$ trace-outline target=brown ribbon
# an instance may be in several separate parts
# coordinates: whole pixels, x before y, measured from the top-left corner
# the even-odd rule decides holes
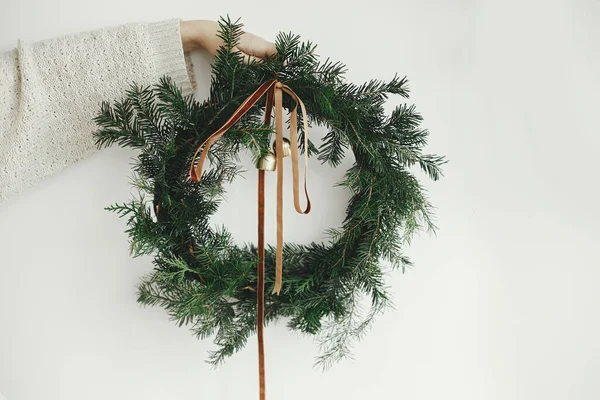
[[[308,125],[306,109],[301,99],[287,86],[274,79],[264,83],[242,103],[229,119],[225,123],[198,147],[193,157],[189,174],[191,180],[197,182],[202,178],[203,166],[211,146],[229,129],[237,122],[266,94],[265,126],[269,126],[271,121],[271,111],[274,104],[275,114],[277,172],[277,235],[276,258],[276,278],[273,293],[279,294],[282,286],[283,232],[283,92],[287,93],[295,103],[290,116],[290,138],[292,165],[294,206],[297,212],[303,214],[308,214],[312,208],[307,188],[308,158]],[[260,399],[265,400],[264,335],[264,179],[264,170],[258,170],[258,238],[257,327],[259,354],[259,367]],[[299,160],[297,122],[297,105],[301,106],[304,131],[304,156],[305,162],[304,189],[307,203],[307,207],[303,210],[300,204],[299,185]],[[201,154],[196,165],[195,160],[202,149]]]
[[[264,308],[265,286],[264,249],[264,228],[265,170],[258,170],[258,255],[257,278],[257,321],[258,353],[259,389],[259,400],[265,400],[266,396],[265,369],[264,340]]]

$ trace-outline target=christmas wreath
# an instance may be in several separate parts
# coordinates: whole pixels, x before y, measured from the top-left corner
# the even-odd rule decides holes
[[[422,186],[410,170],[416,164],[436,181],[440,176],[443,157],[421,153],[429,133],[420,127],[421,117],[412,105],[400,105],[387,115],[383,105],[391,93],[408,98],[407,80],[395,77],[389,81],[372,80],[359,86],[345,81],[343,63],[319,60],[314,45],[292,34],[279,34],[276,41],[277,55],[264,61],[247,61],[234,49],[242,32],[242,24],[226,19],[221,20],[221,37],[225,43],[214,60],[209,98],[203,102],[184,96],[167,76],[151,87],[131,86],[122,101],[104,103],[95,121],[100,129],[94,134],[99,148],[114,144],[139,149],[132,181],[140,193],[128,202],[106,208],[126,218],[132,255],[153,255],[154,270],[140,282],[138,302],[163,307],[179,325],[188,325],[199,338],[213,336],[217,349],[210,353],[209,361],[215,365],[242,348],[257,328],[257,315],[263,307],[266,323],[285,317],[290,328],[319,337],[322,347],[318,362],[325,365],[350,354],[352,340],[361,337],[376,316],[391,304],[383,277],[387,269],[403,269],[411,263],[401,250],[418,228],[433,229],[430,205]],[[238,151],[250,150],[261,172],[270,169],[295,147],[303,154],[337,167],[349,149],[356,160],[340,184],[352,192],[343,226],[328,231],[328,243],[295,244],[291,243],[263,250],[253,244],[237,245],[226,228],[215,229],[209,221],[223,199],[225,185],[242,172],[237,162]],[[280,125],[282,117],[276,103],[291,113],[290,129],[297,137],[288,142],[270,124],[272,106]],[[308,140],[306,119],[329,129],[318,147]],[[213,167],[203,173],[201,163],[206,156]],[[361,314],[362,297],[369,298],[369,310]],[[264,265],[264,282],[256,268],[261,261]],[[268,292],[261,305],[261,286]],[[276,268],[282,259],[281,272]]]

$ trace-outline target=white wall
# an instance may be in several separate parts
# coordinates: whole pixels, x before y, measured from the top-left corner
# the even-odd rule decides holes
[[[311,367],[317,349],[310,339],[289,333],[281,325],[267,330],[268,395],[270,399],[509,399],[600,399],[600,297],[596,289],[600,276],[597,226],[600,219],[597,159],[600,147],[597,112],[600,83],[600,2],[594,0],[446,1],[373,0],[357,3],[307,0],[301,3],[233,1],[201,2],[188,0],[152,1],[3,0],[0,15],[0,50],[10,50],[19,38],[34,40],[131,21],[174,17],[215,19],[226,13],[243,17],[249,31],[272,38],[280,30],[292,30],[319,43],[320,53],[347,62],[353,81],[391,77],[396,71],[410,77],[413,98],[432,133],[430,150],[449,156],[445,180],[427,186],[437,208],[439,235],[418,238],[409,252],[417,268],[390,278],[397,308],[380,319],[367,339],[356,347],[356,361],[343,363],[324,374]],[[216,372],[202,362],[211,342],[199,342],[167,320],[162,309],[141,309],[135,302],[135,285],[139,276],[150,270],[148,259],[129,259],[122,221],[101,209],[108,204],[128,198],[129,152],[114,148],[91,157],[0,207],[0,389],[9,400],[132,399],[230,399],[255,397],[257,383],[255,341]],[[309,228],[287,228],[286,240],[307,241],[320,238],[323,228],[341,222],[346,197],[340,189],[330,188],[341,173],[313,165],[310,183],[315,206],[311,217],[289,216],[286,223]],[[236,183],[218,219],[233,229],[239,241],[254,240],[254,205],[245,200],[254,197],[254,174]],[[201,57],[196,59],[201,81],[206,81],[208,63]],[[240,207],[248,212],[238,224],[229,214]]]

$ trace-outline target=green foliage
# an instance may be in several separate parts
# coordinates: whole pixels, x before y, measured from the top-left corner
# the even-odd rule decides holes
[[[321,338],[322,353],[317,362],[324,367],[350,354],[352,341],[363,336],[376,316],[391,305],[384,279],[387,266],[402,269],[411,262],[403,253],[403,248],[418,229],[434,229],[431,219],[431,209],[424,190],[409,169],[417,164],[433,181],[439,179],[444,158],[422,153],[429,133],[420,127],[421,118],[413,106],[401,105],[387,116],[383,106],[390,95],[408,96],[407,79],[395,77],[388,81],[373,80],[361,85],[351,84],[344,79],[345,65],[328,60],[321,62],[315,54],[315,45],[291,34],[279,34],[276,41],[277,56],[261,62],[245,62],[241,54],[234,51],[242,32],[242,24],[225,19],[221,21],[221,37],[225,44],[215,57],[209,98],[200,104],[191,97],[185,97],[167,76],[151,87],[132,86],[122,101],[103,105],[95,121],[99,127],[95,135],[98,146],[120,145],[139,149],[133,182],[141,195],[128,203],[107,207],[126,219],[132,255],[153,254],[155,270],[140,283],[138,301],[143,304],[163,307],[178,325],[188,325],[199,338],[213,337],[218,348],[208,356],[211,363],[218,364],[242,348],[255,330],[257,249],[253,245],[235,246],[227,229],[215,229],[209,222],[224,196],[224,183],[232,181],[241,170],[236,162],[239,150],[248,149],[258,158],[268,150],[273,132],[271,128],[263,126],[264,100],[252,108],[212,149],[210,156],[214,168],[206,172],[199,183],[187,180],[188,169],[196,147],[225,122],[242,101],[264,82],[275,77],[292,88],[305,102],[310,123],[327,126],[328,132],[319,148],[310,143],[309,154],[334,167],[339,165],[347,151],[353,151],[355,162],[341,183],[352,192],[343,226],[329,231],[329,242],[304,245],[286,243],[284,250],[284,286],[280,296],[269,295],[265,300],[267,323],[285,317],[290,328]],[[274,248],[268,248],[265,259],[267,292],[272,291],[275,275]],[[361,306],[365,297],[369,300],[369,309],[363,312]],[[294,105],[284,96],[284,106],[289,109]]]

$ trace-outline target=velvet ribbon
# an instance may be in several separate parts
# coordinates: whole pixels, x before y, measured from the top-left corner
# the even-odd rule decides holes
[[[291,88],[275,79],[264,83],[243,102],[228,120],[199,146],[193,157],[189,173],[190,179],[195,182],[201,180],[204,163],[213,144],[221,138],[223,134],[244,116],[262,97],[266,94],[265,126],[269,126],[271,121],[271,109],[275,109],[275,129],[276,135],[275,144],[277,180],[277,235],[276,258],[276,278],[273,293],[278,295],[282,289],[283,239],[283,93],[289,95],[295,103],[290,116],[290,139],[292,166],[294,207],[299,214],[308,214],[312,208],[307,188],[308,158],[308,125],[306,109],[301,99],[295,94]],[[258,170],[258,240],[257,329],[259,346],[259,365],[260,399],[265,400],[264,343],[264,202],[264,170]],[[304,190],[307,204],[304,210],[300,205],[299,174],[299,159],[297,122],[297,111],[299,105],[302,113],[304,132],[304,158],[305,162],[304,181]]]

